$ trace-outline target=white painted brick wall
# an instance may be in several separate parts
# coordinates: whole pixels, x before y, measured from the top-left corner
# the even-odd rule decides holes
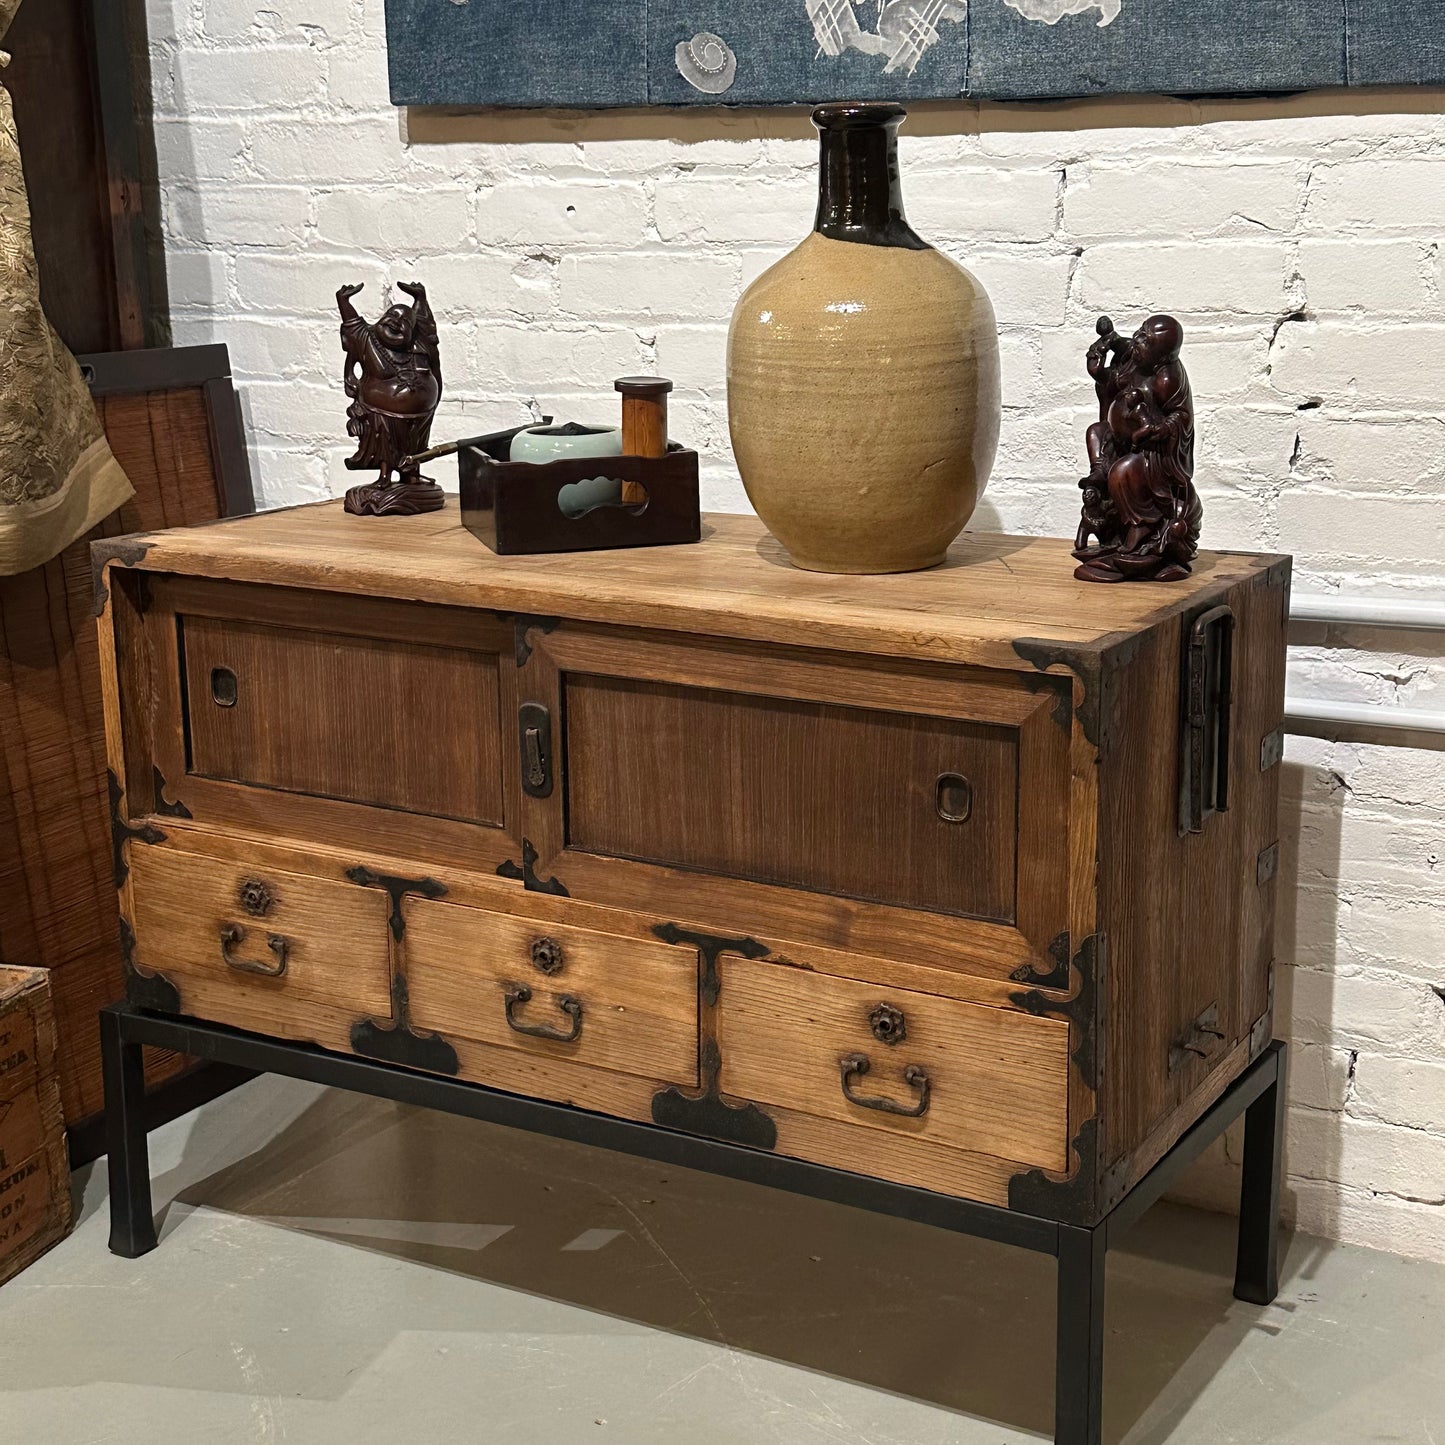
[[[333,293],[342,281],[365,280],[364,309],[375,312],[397,279],[426,279],[441,317],[448,383],[438,437],[512,424],[538,411],[609,418],[615,374],[657,368],[675,378],[674,427],[704,450],[707,506],[746,509],[727,445],[723,352],[726,320],[740,290],[808,231],[815,202],[815,147],[805,117],[784,112],[458,117],[395,113],[387,103],[382,0],[150,0],[160,166],[177,341],[230,343],[264,502],[277,504],[335,494],[348,480]],[[1295,552],[1299,587],[1440,595],[1445,536],[1445,118],[1410,95],[1360,97],[1349,115],[1311,102],[1112,102],[1042,109],[923,107],[903,132],[904,185],[914,223],[987,283],[1000,321],[1006,391],[1001,453],[979,526],[1071,534],[1092,394],[1081,360],[1100,310],[1128,326],[1146,309],[1173,309],[1185,320],[1200,423],[1200,477],[1211,544]],[[1291,739],[1283,776],[1279,1023],[1296,1044],[1288,1157],[1291,1208],[1307,1230],[1445,1260],[1445,753]],[[1297,627],[1291,691],[1445,712],[1445,663],[1439,638]],[[1193,1196],[1226,1205],[1239,1180],[1235,1136],[1190,1179]]]

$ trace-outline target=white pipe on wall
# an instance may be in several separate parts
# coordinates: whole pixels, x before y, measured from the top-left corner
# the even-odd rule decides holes
[[[1392,708],[1387,706],[1311,699],[1289,698],[1285,706],[1285,732],[1297,735],[1318,736],[1321,730],[1336,727],[1364,728],[1418,736],[1445,738],[1445,712],[1432,712]]]
[[[1330,594],[1298,594],[1292,598],[1289,617],[1292,622],[1350,625],[1390,630],[1445,631],[1445,603],[1394,598],[1347,597]],[[1292,734],[1318,736],[1336,728],[1364,728],[1420,738],[1445,738],[1445,713],[1408,710],[1379,705],[1309,699],[1286,699],[1285,731]]]
[[[1393,598],[1353,598],[1334,595],[1300,594],[1291,600],[1290,617],[1292,622],[1349,624],[1396,630],[1445,631],[1445,603],[1430,601],[1422,602]]]

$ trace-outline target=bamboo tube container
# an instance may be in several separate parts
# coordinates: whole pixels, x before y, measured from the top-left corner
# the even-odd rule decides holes
[[[622,377],[615,382],[615,388],[622,396],[622,454],[659,459],[666,454],[668,443],[668,396],[674,384],[666,378],[646,376]],[[625,503],[639,503],[647,500],[645,489],[638,484],[623,482],[621,500]]]

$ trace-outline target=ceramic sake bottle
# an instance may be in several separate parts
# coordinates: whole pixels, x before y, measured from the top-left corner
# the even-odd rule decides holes
[[[894,103],[840,103],[821,106],[812,115],[821,139],[819,204],[813,234],[749,286],[732,317],[728,350],[728,408],[732,443],[746,492],[759,515],[801,569],[843,573],[901,572],[936,566],[974,511],[993,464],[1000,423],[1000,374],[996,321],[988,295],[973,275],[916,235],[903,216],[896,133],[906,111]]]

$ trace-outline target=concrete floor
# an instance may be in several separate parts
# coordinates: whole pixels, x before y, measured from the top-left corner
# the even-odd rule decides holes
[[[153,1136],[154,1195],[164,1215],[161,1248],[135,1263],[108,1255],[104,1168],[83,1179],[83,1218],[74,1237],[0,1291],[0,1445],[201,1445],[280,1441],[346,1445],[982,1445],[1050,1438],[1052,1409],[1053,1263],[1046,1258],[826,1204],[281,1079],[262,1078]],[[1445,1268],[1298,1237],[1289,1242],[1281,1300],[1264,1310],[1231,1299],[1232,1225],[1222,1218],[1160,1205],[1110,1257],[1105,1438],[1130,1444],[1445,1445]]]

